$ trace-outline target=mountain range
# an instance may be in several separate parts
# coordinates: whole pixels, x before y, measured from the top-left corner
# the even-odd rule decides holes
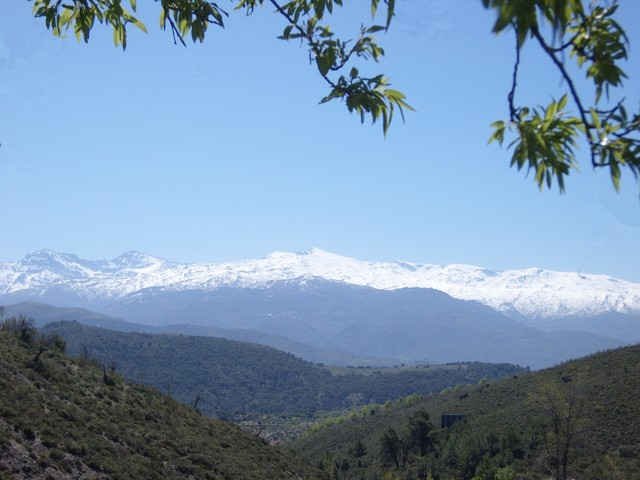
[[[224,286],[258,287],[285,280],[303,281],[316,278],[385,290],[405,288],[429,288],[439,290],[459,299],[478,301],[503,312],[515,312],[524,317],[545,318],[600,314],[613,312],[627,314],[640,312],[640,284],[602,275],[554,271],[535,268],[516,270],[494,271],[471,265],[436,265],[401,262],[368,262],[338,255],[315,248],[303,253],[275,252],[262,259],[225,263],[195,264],[173,262],[138,252],[128,252],[111,260],[84,260],[75,255],[42,250],[27,255],[20,261],[0,263],[0,294],[4,296],[25,293],[41,295],[54,291],[71,293],[90,302],[125,297],[150,288],[174,291],[197,290],[211,290]]]
[[[426,265],[402,262],[366,262],[315,249],[301,253],[274,253],[262,259],[212,264],[191,264],[174,262],[132,251],[110,260],[85,260],[76,256],[45,250],[32,253],[19,261],[0,263],[0,303],[43,302],[58,306],[87,308],[132,322],[150,325],[188,324],[199,327],[255,331],[301,343],[317,349],[340,351],[347,356],[392,358],[401,361],[450,361],[467,360],[512,362],[538,367],[640,339],[640,284],[601,275],[533,269],[494,271],[467,265]]]

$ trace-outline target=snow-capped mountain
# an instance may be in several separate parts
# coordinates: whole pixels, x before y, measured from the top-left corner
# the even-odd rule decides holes
[[[37,302],[64,307],[81,307],[149,326],[188,325],[220,331],[237,329],[282,337],[319,351],[334,350],[358,357],[396,359],[403,361],[448,361],[459,360],[506,361],[540,367],[640,339],[640,285],[606,276],[528,269],[497,272],[467,265],[425,265],[397,262],[366,262],[314,249],[303,253],[276,252],[262,259],[226,263],[192,264],[173,262],[132,251],[110,260],[85,260],[76,256],[46,250],[35,252],[16,262],[0,264],[0,303]]]
[[[71,293],[80,298],[106,301],[126,297],[146,289],[159,289],[163,291],[211,290],[224,286],[259,287],[280,281],[302,282],[312,279],[322,279],[385,290],[392,290],[409,287],[430,288],[442,291],[457,299],[476,300],[500,311],[536,319],[616,313],[633,314],[640,312],[640,284],[600,275],[553,271],[536,268],[516,270],[494,271],[471,265],[437,265],[400,262],[370,262],[342,256],[317,249],[301,253],[275,252],[262,259],[223,263],[195,264],[172,262],[137,252],[129,252],[110,260],[85,260],[74,255],[45,250],[34,252],[16,262],[0,263],[0,297],[26,296],[36,298],[52,290]]]

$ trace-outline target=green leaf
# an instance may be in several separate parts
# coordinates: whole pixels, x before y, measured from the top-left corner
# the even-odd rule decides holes
[[[379,0],[371,0],[371,13],[372,17],[375,17],[376,15],[379,4]]]
[[[335,51],[333,48],[329,48],[322,54],[316,57],[316,61],[318,68],[320,72],[323,76],[327,75],[327,74],[333,65],[335,61]]]
[[[595,109],[596,108],[591,108],[590,112],[592,121],[594,125],[597,130],[601,130],[602,129],[602,125],[598,114]]]
[[[395,14],[395,0],[387,0],[387,9],[386,28],[388,29],[391,23],[392,19]]]
[[[367,33],[376,33],[385,30],[386,28],[382,26],[378,25],[374,25],[370,27],[369,27],[364,31]]]
[[[618,163],[615,161],[610,160],[610,172],[613,186],[616,191],[620,191],[620,185],[621,171]]]

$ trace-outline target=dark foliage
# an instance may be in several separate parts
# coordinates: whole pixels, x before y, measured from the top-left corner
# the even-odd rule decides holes
[[[321,461],[330,474],[330,463],[347,461],[351,469],[340,473],[339,480],[422,479],[512,480],[517,479],[578,478],[582,480],[628,480],[640,478],[640,373],[640,345],[597,354],[534,373],[521,374],[505,380],[455,388],[429,397],[394,402],[378,408],[374,416],[362,410],[312,429],[293,445],[312,462]],[[429,419],[438,420],[443,413],[464,413],[465,419],[448,428],[433,428]],[[366,454],[356,458],[353,448],[354,438],[363,443]]]
[[[194,411],[148,387],[129,384],[112,371],[81,360],[72,360],[55,349],[41,350],[41,344],[23,341],[23,333],[33,338],[23,322],[3,326],[0,332],[0,478],[25,479],[74,479],[78,478],[111,479],[321,479],[323,475],[306,466],[291,454],[267,445],[257,437],[244,433],[236,426],[200,416]]]
[[[292,355],[264,346],[210,337],[125,333],[86,326],[73,322],[58,322],[45,327],[43,331],[57,334],[64,338],[72,355],[86,354],[102,363],[109,364],[116,359],[118,371],[126,378],[157,387],[185,403],[193,405],[197,398],[197,406],[204,414],[237,419],[250,414],[293,415],[310,416],[320,411],[340,410],[358,405],[381,402],[415,393],[428,394],[457,384],[474,383],[483,378],[496,378],[520,372],[520,368],[506,364],[463,363],[417,368],[344,368],[335,373],[328,369],[302,360]]]
[[[40,351],[36,359],[47,349],[52,349],[64,353],[66,350],[66,343],[62,337],[54,333],[42,333],[37,330],[32,322],[26,317],[20,316],[3,319],[0,323],[0,331],[5,332],[12,335],[25,345],[31,347],[38,347]]]

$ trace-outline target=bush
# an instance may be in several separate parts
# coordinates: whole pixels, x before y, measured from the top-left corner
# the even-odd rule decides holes
[[[62,451],[55,448],[52,448],[49,453],[49,457],[53,460],[57,462],[58,462],[64,459],[65,455]]]
[[[20,315],[21,316],[4,319],[0,325],[0,331],[4,331],[13,335],[26,345],[33,346],[38,338],[38,333],[31,320],[24,316]]]
[[[3,320],[0,324],[0,331],[8,332],[18,339],[24,344],[31,347],[39,347],[43,350],[54,350],[64,354],[66,347],[66,343],[64,339],[58,335],[54,334],[44,335],[40,334],[30,319],[21,315],[16,317],[11,317]]]

